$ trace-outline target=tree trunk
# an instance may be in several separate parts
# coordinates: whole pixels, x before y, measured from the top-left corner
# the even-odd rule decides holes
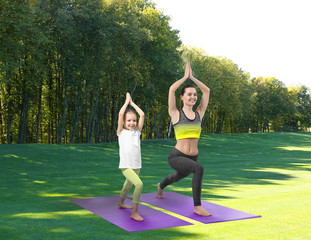
[[[25,142],[25,138],[27,126],[28,114],[29,103],[29,99],[27,95],[27,89],[26,81],[25,77],[23,77],[22,92],[21,104],[20,121],[19,125],[18,142],[19,144],[23,144]],[[20,67],[19,70],[19,75],[22,76],[22,71]]]
[[[205,128],[207,123],[207,120],[210,114],[208,113],[206,117],[204,118],[203,119],[202,130],[204,131]]]
[[[51,143],[53,144],[55,141],[54,142],[55,138],[54,125],[54,121],[52,121],[51,124],[51,137],[52,135]]]
[[[234,124],[232,119],[230,118],[229,120],[230,124],[230,128],[231,134],[234,133],[234,128],[233,124]]]
[[[76,101],[73,119],[73,124],[70,140],[71,145],[73,143],[74,143],[75,134],[77,122],[78,122],[78,118],[80,110],[80,106],[79,102],[80,104],[81,92],[81,88],[79,85],[78,89],[78,93]]]
[[[1,141],[0,139],[0,144],[3,144],[5,140],[4,139],[3,124],[3,117],[2,110],[3,108],[1,98],[1,94],[0,96],[0,135]]]
[[[107,142],[108,134],[108,123],[109,115],[111,100],[111,95],[110,93],[107,99],[105,109],[106,107],[106,115],[104,127],[105,127],[104,134],[104,142]]]
[[[102,125],[104,117],[105,111],[104,105],[102,101],[99,103],[99,107],[98,112],[99,112],[98,117],[96,120],[95,125],[95,132],[96,130],[95,137],[96,135],[95,140],[96,143],[103,142],[103,127]]]
[[[120,94],[119,93],[116,105],[113,109],[112,116],[112,125],[110,138],[110,142],[113,142],[115,134],[115,128],[117,116],[118,114],[117,115],[119,107]]]
[[[152,139],[152,135],[153,131],[154,131],[153,126],[151,119],[151,115],[150,117],[151,114],[149,114],[150,118],[149,116],[149,121],[147,120],[149,128],[149,135],[148,139]]]
[[[87,143],[90,143],[90,137],[91,125],[91,121],[93,113],[94,99],[95,96],[94,91],[95,91],[94,89],[92,94],[91,92],[90,108],[90,112],[88,117],[87,114],[85,119],[86,131],[86,139]]]
[[[216,132],[217,134],[221,134],[223,126],[224,118],[225,118],[225,114],[223,111],[220,115],[219,113],[219,118],[217,124],[217,128]]]
[[[67,91],[68,87],[69,86],[65,85],[65,89],[64,104],[62,115],[62,119],[61,124],[57,127],[59,127],[59,131],[57,143],[60,144],[61,144],[63,135],[64,134],[65,124],[66,115],[67,101]]]
[[[41,83],[39,90],[39,99],[38,110],[36,122],[37,122],[36,125],[37,123],[36,128],[36,143],[38,143],[39,137],[40,120],[41,111],[42,97],[42,85]]]
[[[51,124],[52,123],[48,122],[48,142],[50,145],[51,141],[51,134],[50,127],[51,129]]]
[[[11,128],[11,87],[9,83],[8,86],[8,104],[7,108],[8,112],[7,117],[7,140],[8,144],[11,144],[11,130],[10,132]]]
[[[88,119],[87,121],[88,115],[88,100],[87,93],[84,94],[86,94],[85,103],[85,110],[84,123],[86,135],[86,143],[88,140],[88,122],[87,124]]]
[[[154,139],[158,139],[158,134],[157,133],[158,129],[157,131],[157,124],[160,122],[158,122],[156,117],[154,113],[153,123],[153,127],[154,131],[153,130],[154,134]]]
[[[172,120],[170,120],[170,125],[169,126],[167,138],[170,138],[170,136],[172,125]]]
[[[93,141],[93,136],[95,120],[97,112],[98,102],[98,95],[99,91],[98,89],[94,89],[93,95],[92,99],[93,99],[91,106],[91,110],[89,119],[88,136],[88,143],[92,143]]]
[[[84,115],[82,113],[80,124],[81,122],[79,129],[80,127],[80,141],[78,142],[83,143],[84,141],[84,127],[85,119]],[[82,104],[85,104],[86,105],[85,108],[85,113],[83,113],[87,116],[87,102],[88,88],[88,84],[86,81],[85,91],[84,91],[82,103],[81,105],[83,106]],[[84,119],[82,118],[84,117]]]
[[[20,118],[19,130],[19,134],[18,143],[21,144],[25,143],[26,135],[27,126],[28,118],[29,101],[27,98],[26,100],[24,99],[23,101],[21,113]]]
[[[216,114],[214,114],[213,125],[213,133],[216,133],[217,132],[217,128],[216,119],[217,115],[215,111],[214,113]]]

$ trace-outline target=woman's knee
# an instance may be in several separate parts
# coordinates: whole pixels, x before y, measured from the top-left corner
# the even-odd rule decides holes
[[[204,167],[200,164],[198,162],[195,166],[195,172],[202,173],[203,175],[204,171]]]

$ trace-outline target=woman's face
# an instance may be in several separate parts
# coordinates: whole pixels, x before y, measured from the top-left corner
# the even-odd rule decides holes
[[[195,105],[195,104],[197,100],[197,93],[195,88],[191,87],[187,88],[186,88],[184,93],[181,97],[182,102],[183,100],[184,105],[188,105],[191,106]]]
[[[124,128],[128,130],[132,130],[135,129],[137,122],[136,124],[137,119],[136,114],[132,113],[133,112],[129,112],[127,113],[126,114],[124,124]]]

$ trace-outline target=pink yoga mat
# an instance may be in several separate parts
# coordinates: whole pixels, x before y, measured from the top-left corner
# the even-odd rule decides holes
[[[125,230],[129,232],[141,231],[148,230],[174,227],[181,226],[192,225],[192,224],[183,220],[179,219],[167,214],[144,205],[139,204],[139,213],[145,220],[141,222],[138,222],[130,218],[131,213],[132,209],[121,209],[117,208],[117,204],[119,200],[119,196],[108,196],[110,197],[105,197],[82,199],[76,199],[71,201],[104,219]],[[132,201],[126,198],[125,203],[131,205],[132,205]]]
[[[212,216],[206,217],[200,216],[194,213],[193,212],[193,198],[191,197],[180,194],[173,192],[164,192],[165,198],[162,199],[156,198],[156,193],[150,193],[142,194],[140,200],[141,201],[160,208],[170,211],[194,220],[204,223],[212,223],[230,221],[246,219],[262,217],[259,215],[255,215],[237,210],[227,207],[205,201],[201,201],[202,206],[212,214]]]

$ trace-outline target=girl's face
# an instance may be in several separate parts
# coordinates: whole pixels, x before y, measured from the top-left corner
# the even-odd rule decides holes
[[[197,100],[197,93],[195,88],[191,87],[187,88],[186,88],[184,93],[181,97],[182,102],[183,100],[184,105],[188,105],[191,106],[195,105],[195,104]]]
[[[133,112],[129,112],[127,113],[126,113],[124,125],[124,128],[128,130],[134,130],[136,126],[137,122],[136,124],[137,119],[136,114],[132,113]]]

